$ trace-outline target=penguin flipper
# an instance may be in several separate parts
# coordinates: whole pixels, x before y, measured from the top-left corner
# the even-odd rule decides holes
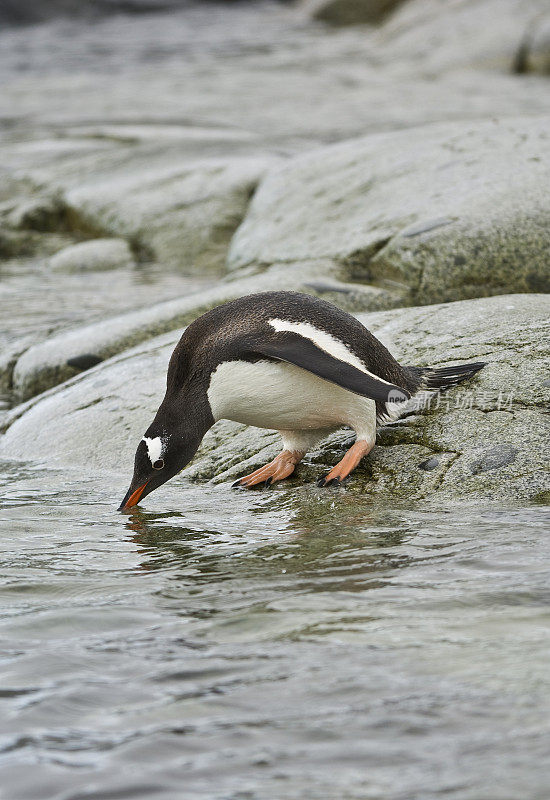
[[[401,387],[387,382],[373,374],[362,370],[333,356],[326,351],[316,346],[311,340],[293,332],[277,333],[276,338],[255,341],[248,346],[250,354],[290,363],[308,371],[353,393],[384,402],[403,402],[410,398],[410,394]]]

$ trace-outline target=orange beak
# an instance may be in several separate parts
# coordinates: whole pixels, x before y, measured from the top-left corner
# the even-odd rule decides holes
[[[147,485],[147,481],[146,483],[139,487],[129,495],[126,495],[119,508],[119,510],[124,510],[132,507],[138,504],[145,489]]]

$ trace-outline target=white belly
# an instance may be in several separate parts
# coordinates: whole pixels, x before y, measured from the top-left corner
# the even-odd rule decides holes
[[[208,392],[208,397],[214,419],[226,419],[263,428],[286,431],[333,430],[344,425],[352,427],[360,438],[374,441],[376,426],[376,411],[374,401],[350,392],[303,369],[284,362],[260,361],[252,363],[243,361],[231,361],[220,364],[212,375]]]

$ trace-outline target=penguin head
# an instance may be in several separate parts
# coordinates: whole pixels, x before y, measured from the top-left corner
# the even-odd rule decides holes
[[[149,430],[137,446],[134,464],[134,472],[131,484],[118,510],[126,510],[138,504],[142,499],[182,470],[192,458],[197,448],[197,443],[178,433],[157,432]]]

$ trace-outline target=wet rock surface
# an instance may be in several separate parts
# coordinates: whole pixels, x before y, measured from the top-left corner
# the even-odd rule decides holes
[[[451,123],[374,136],[329,147],[295,159],[268,175],[256,194],[246,217],[233,240],[229,256],[230,269],[253,264],[295,263],[298,271],[302,261],[314,258],[331,259],[336,276],[384,286],[400,284],[403,304],[454,300],[513,291],[549,291],[550,209],[546,187],[550,180],[549,117],[473,123]]]
[[[438,396],[421,396],[401,420],[380,430],[377,446],[355,472],[345,491],[417,499],[429,497],[450,499],[533,499],[550,488],[550,477],[547,447],[550,419],[548,414],[549,390],[542,385],[546,377],[550,323],[550,301],[545,295],[513,295],[358,315],[403,363],[438,366],[484,359],[488,364],[472,381]],[[128,351],[11,412],[10,423],[0,445],[0,456],[110,469],[131,469],[135,447],[152,419],[163,395],[167,362],[180,333],[172,332]],[[222,421],[208,433],[194,462],[183,472],[184,477],[197,481],[229,482],[272,459],[281,446],[277,434]],[[349,438],[349,432],[334,433],[320,448],[308,455],[288,486],[313,481],[343,456],[342,443]]]
[[[75,369],[67,363],[93,351],[101,360],[119,350],[112,346],[117,328],[104,319],[117,309],[122,317],[132,309],[139,309],[137,330],[133,329],[136,343],[147,337],[147,328],[138,336],[139,322],[145,323],[151,296],[157,300],[156,306],[175,296],[185,298],[212,286],[212,280],[191,278],[163,271],[154,265],[132,266],[106,271],[86,271],[84,281],[82,271],[59,273],[51,269],[48,260],[29,257],[23,261],[11,259],[2,265],[3,280],[0,286],[0,316],[7,321],[0,333],[0,386],[10,403],[46,388],[75,374]],[[14,381],[16,365],[22,357],[30,370],[28,377]],[[61,344],[73,334],[76,340],[75,346],[66,348],[48,345],[52,341]],[[90,328],[95,337],[85,340]],[[102,342],[106,343],[103,349],[98,349]]]

